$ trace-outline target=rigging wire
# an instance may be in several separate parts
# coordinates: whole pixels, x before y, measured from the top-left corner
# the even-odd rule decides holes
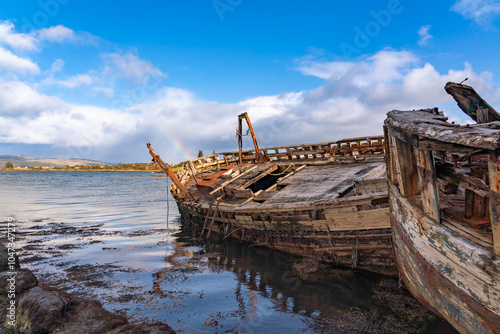
[[[170,234],[169,223],[169,206],[170,198],[169,200],[170,194],[169,178],[167,174],[168,173],[165,173],[167,185],[167,220],[167,232],[168,236]]]

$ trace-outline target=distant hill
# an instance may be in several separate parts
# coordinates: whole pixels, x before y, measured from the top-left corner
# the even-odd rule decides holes
[[[110,165],[114,165],[114,164],[102,162],[102,161],[82,159],[73,159],[75,158],[67,159],[43,158],[35,158],[27,156],[17,155],[0,155],[0,168],[4,167],[6,162],[10,161],[14,166],[25,167],[23,166],[32,167],[36,166],[45,167],[62,167],[70,165]]]

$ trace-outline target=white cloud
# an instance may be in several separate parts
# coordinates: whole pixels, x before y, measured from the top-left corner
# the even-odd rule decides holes
[[[38,36],[40,40],[53,42],[62,43],[66,41],[71,41],[75,39],[75,33],[73,30],[66,27],[62,25],[47,28],[43,28],[38,31]]]
[[[116,144],[130,136],[135,134],[142,121],[141,115],[131,114],[126,112],[88,105],[79,105],[68,103],[57,98],[44,95],[23,83],[14,81],[6,82],[1,81],[0,86],[0,125],[0,143],[46,144],[58,147],[108,147]]]
[[[27,73],[36,74],[40,72],[39,66],[27,58],[21,58],[14,54],[10,51],[0,47],[0,70],[7,72]]]
[[[15,25],[9,21],[0,21],[0,44],[8,47],[15,51],[40,51],[40,47],[44,42],[55,43],[64,43],[68,42],[95,45],[99,45],[100,38],[97,37],[87,32],[76,32],[71,29],[61,25],[35,30],[29,33],[20,33],[15,31]]]
[[[59,147],[111,146],[117,144],[127,136],[135,133],[140,119],[136,116],[113,110],[91,106],[81,106],[68,104],[64,106],[66,110],[58,110],[41,113],[34,118],[0,118],[6,126],[1,130],[0,137],[3,143],[47,144]]]
[[[49,85],[61,87],[72,89],[82,86],[87,86],[92,84],[95,82],[94,78],[89,74],[94,72],[92,71],[86,74],[79,74],[71,76],[66,79],[58,79],[54,78],[55,74],[62,71],[64,67],[65,63],[62,59],[56,59],[52,64],[50,69],[44,72],[48,77],[40,82],[45,85]]]
[[[93,87],[91,90],[91,92],[95,95],[102,95],[108,98],[112,98],[114,95],[114,89],[109,87]]]
[[[309,91],[256,97],[229,104],[197,99],[193,92],[175,87],[161,87],[154,95],[146,97],[146,102],[122,110],[70,103],[39,93],[35,88],[16,81],[0,81],[0,143],[44,144],[70,148],[89,147],[121,155],[123,160],[130,161],[130,155],[143,157],[142,162],[149,158],[143,142],[150,141],[165,161],[176,162],[194,157],[200,148],[207,152],[236,149],[235,129],[238,115],[243,112],[249,113],[261,147],[337,140],[341,138],[382,134],[382,126],[387,112],[393,109],[411,109],[440,106],[451,118],[460,120],[462,114],[451,97],[443,89],[447,81],[459,82],[468,77],[467,83],[472,86],[491,104],[500,101],[500,89],[495,86],[492,72],[476,73],[468,62],[462,69],[454,69],[441,73],[431,63],[425,63],[413,53],[407,51],[383,50],[358,61],[331,62],[309,58],[301,62],[297,70],[306,75],[311,75],[324,80],[322,85]],[[107,59],[109,70],[131,80],[148,77],[148,71],[158,70],[151,64],[132,55],[122,56],[115,54]],[[89,73],[90,79],[72,77],[74,82],[93,83],[90,92],[112,96],[115,90],[103,84]],[[52,67],[52,73],[62,68],[62,63],[56,60]],[[253,143],[245,136],[244,146],[249,149]],[[136,68],[128,73],[125,64],[135,64]],[[79,156],[91,158],[90,151],[85,151]],[[113,59],[118,61],[111,65]]]
[[[196,99],[192,93],[186,90],[172,87],[165,87],[152,100],[127,109],[131,113],[144,115],[148,122],[147,140],[153,142],[159,149],[169,152],[168,161],[177,161],[195,157],[199,149],[208,150],[230,150],[236,148],[235,131],[237,123],[237,116],[244,112],[248,112],[254,124],[275,124],[274,118],[283,117],[289,109],[301,103],[303,93],[292,93],[270,96],[263,96],[242,101],[238,103],[224,104],[212,101],[201,101]],[[273,130],[267,129],[267,135]]]
[[[38,50],[38,47],[41,42],[53,42],[57,43],[72,42],[81,42],[89,44],[95,43],[98,38],[86,32],[74,32],[73,30],[62,25],[39,29],[28,34],[24,33],[19,33],[15,31],[15,25],[9,21],[0,21],[0,43],[10,47],[16,50],[33,51]]]
[[[86,74],[77,74],[79,75],[72,76],[65,80],[57,80],[52,77],[43,80],[42,83],[48,85],[55,85],[61,87],[73,89],[83,85],[90,85],[93,83],[93,79],[90,75]]]
[[[28,34],[18,33],[14,31],[14,24],[9,21],[0,21],[0,43],[11,47],[18,50],[36,50],[36,39],[33,34]]]
[[[429,40],[430,40],[434,37],[429,33],[429,31],[431,27],[430,25],[425,25],[427,26],[421,26],[417,33],[418,33],[419,37],[418,45],[424,46],[428,44]]]
[[[313,74],[320,78],[329,78],[324,85],[312,90],[307,93],[307,99],[312,101],[325,99],[333,95],[343,97],[365,95],[376,87],[380,91],[384,86],[396,81],[401,80],[407,70],[418,62],[418,58],[410,52],[406,51],[401,51],[383,50],[363,60],[356,62],[329,62],[308,60],[303,66],[298,68],[299,72],[310,75]]]
[[[346,77],[351,78],[361,86],[369,85],[375,82],[381,81],[386,82],[401,78],[403,74],[398,69],[406,67],[417,62],[418,58],[410,52],[406,51],[397,52],[390,50],[382,50],[372,56],[358,62],[329,62],[309,60],[303,61],[301,65],[297,70],[306,75],[311,75],[323,79],[327,79],[330,81],[336,81],[345,79]]]
[[[6,81],[0,80],[0,116],[19,117],[26,117],[29,115],[35,115],[45,111],[48,111],[62,108],[63,102],[56,98],[47,96],[39,93],[31,87],[24,83],[17,81]]]
[[[482,26],[488,27],[493,21],[499,17],[500,13],[500,3],[496,0],[457,0],[457,2],[452,6],[450,10],[458,13],[466,19],[473,20],[478,24]]]
[[[328,79],[332,77],[336,79],[340,78],[343,75],[353,66],[353,63],[347,62],[324,62],[320,63],[313,61],[307,60],[301,61],[301,66],[297,69],[305,75],[314,76],[323,79]]]
[[[262,96],[245,100],[236,105],[241,112],[247,112],[252,116],[252,120],[257,121],[268,118],[281,115],[291,108],[290,107],[300,104],[303,98],[303,92],[298,92],[294,93],[290,93],[270,96]]]
[[[43,73],[50,75],[48,76],[52,76],[56,73],[62,71],[63,67],[64,67],[65,63],[62,59],[56,59],[51,66],[51,68]]]
[[[146,80],[152,77],[156,77],[165,78],[166,76],[150,62],[145,60],[139,59],[136,55],[129,53],[123,55],[116,53],[106,53],[101,55],[105,61],[106,65],[103,75],[108,75],[117,78],[126,78],[138,83],[142,83]]]
[[[415,55],[408,51],[403,51],[383,50],[378,52],[367,60],[371,61],[369,68],[369,79],[366,85],[370,85],[381,81],[388,83],[403,78],[404,75],[407,68],[416,64],[419,60]]]
[[[499,89],[494,87],[492,75],[489,71],[477,74],[469,63],[465,63],[463,69],[459,70],[452,69],[445,73],[439,73],[430,63],[420,64],[421,60],[413,54],[407,51],[399,51],[383,50],[365,60],[354,63],[346,62],[348,69],[341,75],[332,76],[321,86],[308,92],[305,97],[304,104],[300,110],[305,114],[318,115],[331,115],[324,120],[334,120],[341,123],[348,117],[348,125],[354,135],[362,135],[360,130],[375,127],[380,133],[381,123],[387,112],[393,109],[412,109],[439,106],[445,106],[447,112],[452,111],[459,119],[462,115],[451,97],[444,91],[444,85],[449,81],[460,82],[466,78],[470,78],[467,83],[476,89],[486,99],[493,103],[499,99]],[[329,67],[324,65],[322,61],[316,63],[311,60],[308,66],[315,69]],[[304,120],[306,125],[316,118],[311,117]],[[332,127],[337,129],[335,133],[343,131],[338,125]],[[339,109],[339,105],[346,107],[343,111]],[[342,63],[337,63],[337,67],[342,68]],[[353,107],[348,107],[347,100]],[[327,73],[320,73],[322,77]],[[308,70],[299,69],[303,72]]]

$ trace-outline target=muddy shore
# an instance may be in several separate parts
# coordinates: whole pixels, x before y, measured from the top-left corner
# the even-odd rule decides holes
[[[129,324],[127,317],[105,310],[99,300],[91,299],[85,300],[78,296],[70,294],[64,291],[39,282],[35,276],[29,269],[21,268],[17,256],[12,256],[12,251],[4,245],[9,245],[8,240],[0,240],[0,317],[2,321],[0,327],[0,333],[49,333],[60,334],[81,333],[96,334],[100,333],[115,334],[141,334],[176,333],[168,325],[161,322],[136,324]]]

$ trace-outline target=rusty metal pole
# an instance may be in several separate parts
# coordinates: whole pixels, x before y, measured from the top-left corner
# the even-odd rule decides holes
[[[242,121],[241,114],[238,118],[238,122],[237,135],[238,139],[239,157],[239,163],[241,166],[242,162]]]
[[[191,200],[196,201],[196,200],[177,177],[175,173],[169,164],[164,163],[160,156],[156,154],[152,147],[150,143],[146,143],[149,150],[150,155],[153,157],[153,161],[159,165],[166,173],[167,175],[172,181],[179,189],[183,195],[187,200]]]
[[[262,153],[258,145],[254,130],[249,117],[247,113],[246,112],[239,115],[240,135],[240,139],[242,135],[241,131],[242,127],[241,123],[243,118],[246,120],[248,127],[250,130],[251,136],[254,144],[255,150],[255,157],[256,163],[264,163],[268,162],[267,159]]]

